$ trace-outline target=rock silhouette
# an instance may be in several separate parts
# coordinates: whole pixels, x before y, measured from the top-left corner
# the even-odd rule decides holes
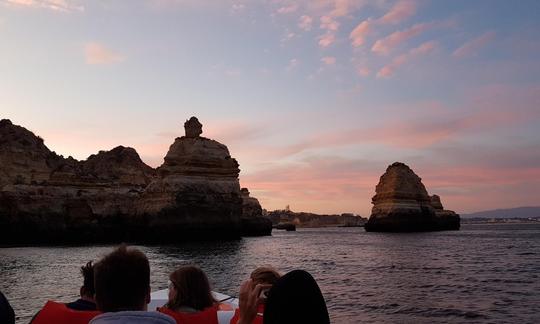
[[[420,178],[406,165],[399,162],[395,162],[387,168],[376,187],[376,193],[372,200],[373,206],[371,215],[365,226],[366,231],[397,232],[452,230],[458,230],[460,226],[460,220],[458,215],[452,211],[444,210],[438,195],[429,196],[427,191]]]
[[[270,235],[272,225],[259,214],[243,214],[244,199],[240,190],[238,162],[230,156],[226,146],[213,140],[202,137],[202,124],[193,117],[184,124],[186,136],[176,138],[165,158],[162,166],[154,169],[145,164],[133,148],[119,146],[109,151],[101,151],[84,161],[78,161],[70,157],[65,158],[48,149],[42,139],[22,127],[14,125],[8,120],[0,120],[0,230],[0,244],[42,243],[47,244],[115,242],[172,242],[197,239],[237,238],[244,233],[251,235]]]

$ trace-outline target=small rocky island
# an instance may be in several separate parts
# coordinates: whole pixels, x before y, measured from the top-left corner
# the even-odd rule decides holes
[[[272,228],[271,220],[262,217],[262,210],[256,198],[250,197],[247,189],[241,190],[239,182],[239,164],[231,156],[226,146],[216,141],[202,137],[202,124],[193,116],[184,124],[185,136],[176,138],[164,159],[164,163],[156,169],[145,164],[133,148],[119,146],[109,151],[101,151],[84,161],[78,161],[70,157],[65,158],[49,150],[42,139],[26,129],[12,124],[9,120],[0,120],[0,244],[45,244],[125,242],[144,243],[171,242],[198,239],[235,238],[251,235],[270,235]]]
[[[444,209],[439,196],[435,195],[429,196],[427,191],[420,178],[404,163],[396,162],[387,168],[386,172],[382,175],[376,189],[376,194],[372,199],[373,206],[371,215],[365,226],[365,230],[369,232],[403,232],[426,231],[459,230],[460,226],[460,216],[452,211]]]

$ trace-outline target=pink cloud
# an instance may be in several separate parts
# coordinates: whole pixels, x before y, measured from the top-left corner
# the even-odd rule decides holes
[[[330,14],[331,16],[335,17],[339,17],[346,16],[353,10],[359,9],[361,7],[365,5],[364,1],[352,0],[336,0],[332,1],[334,3],[334,7]]]
[[[335,34],[330,32],[327,32],[319,37],[319,43],[318,41],[319,46],[324,48],[329,46],[335,42]]]
[[[79,1],[67,0],[7,0],[6,3],[10,5],[32,8],[41,8],[64,12],[84,11],[84,6],[81,5]]]
[[[306,15],[302,15],[299,20],[298,27],[305,31],[307,31],[311,30],[313,22],[313,18],[310,18],[312,17]]]
[[[407,29],[395,32],[389,35],[384,38],[377,40],[374,44],[371,49],[374,53],[385,55],[389,54],[393,49],[402,43],[420,34],[428,29],[432,24],[420,23],[422,24],[416,24],[411,27]]]
[[[370,75],[370,69],[366,67],[362,66],[360,68],[359,66],[356,70],[359,76],[366,77]]]
[[[84,45],[85,62],[88,64],[93,65],[109,64],[116,63],[124,61],[125,58],[121,55],[105,47],[103,44],[95,42],[89,42]]]
[[[429,41],[424,43],[417,47],[412,49],[407,53],[398,56],[392,60],[392,62],[384,66],[378,71],[377,76],[379,78],[386,78],[390,77],[395,73],[396,69],[403,65],[412,59],[416,57],[428,54],[434,51],[437,47],[437,43],[433,41]]]
[[[377,22],[383,24],[397,24],[403,21],[412,16],[416,13],[417,5],[415,1],[409,0],[400,0],[394,4],[394,5],[383,17],[379,18]]]
[[[324,64],[329,65],[334,65],[336,63],[336,59],[335,57],[327,56],[328,57],[323,57],[321,60]]]
[[[495,38],[495,32],[491,31],[483,34],[482,35],[467,42],[453,52],[453,56],[460,58],[471,56],[475,55],[478,51]]]
[[[322,16],[320,19],[320,28],[325,30],[332,31],[337,31],[339,28],[339,23],[329,16]]]
[[[293,3],[287,6],[280,7],[277,11],[280,14],[287,14],[295,12],[298,10],[298,5],[299,4]]]
[[[371,30],[371,21],[372,20],[368,19],[363,21],[355,27],[349,36],[352,42],[352,46],[354,47],[358,47],[363,45],[366,37]]]

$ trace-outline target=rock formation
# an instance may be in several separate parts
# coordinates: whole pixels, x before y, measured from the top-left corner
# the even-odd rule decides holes
[[[227,147],[213,140],[201,137],[202,125],[193,116],[185,125],[186,136],[177,138],[171,146],[163,164],[156,170],[146,165],[133,148],[119,146],[109,151],[101,151],[84,161],[78,161],[70,157],[66,159],[49,150],[44,144],[42,139],[22,127],[14,125],[8,120],[0,120],[0,244],[88,242],[171,242],[192,239],[235,238],[254,228],[257,235],[268,235],[271,231],[271,224],[265,224],[260,215],[250,215],[252,223],[244,222],[243,207],[244,199],[240,191],[238,162],[230,156]]]
[[[420,178],[405,164],[397,162],[389,166],[376,187],[376,194],[372,199],[373,207],[371,216],[365,226],[366,231],[401,232],[420,231],[453,230],[459,229],[459,215],[451,211],[444,210],[438,196],[430,197]]]
[[[265,233],[269,227],[272,228],[272,223],[270,219],[263,216],[262,212],[262,208],[258,200],[254,197],[250,197],[250,191],[246,188],[241,188],[242,206],[242,215],[241,219],[242,227],[242,236],[258,236]]]

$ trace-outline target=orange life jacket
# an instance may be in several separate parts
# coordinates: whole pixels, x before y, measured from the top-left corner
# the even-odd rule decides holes
[[[158,308],[158,311],[170,316],[174,318],[177,324],[218,324],[218,317],[217,313],[219,305],[215,305],[198,312],[193,313],[183,312],[177,312],[165,307]]]
[[[254,319],[252,323],[253,324],[263,324],[264,304],[259,304],[258,307],[257,311],[257,315]],[[239,310],[237,307],[233,316],[230,321],[230,324],[235,324],[238,322],[239,318]]]
[[[37,315],[32,322],[32,324],[50,324],[54,323],[63,324],[63,323],[70,324],[87,324],[93,318],[102,313],[98,311],[83,311],[75,310],[68,308],[65,304],[52,301],[48,301],[45,305]]]

